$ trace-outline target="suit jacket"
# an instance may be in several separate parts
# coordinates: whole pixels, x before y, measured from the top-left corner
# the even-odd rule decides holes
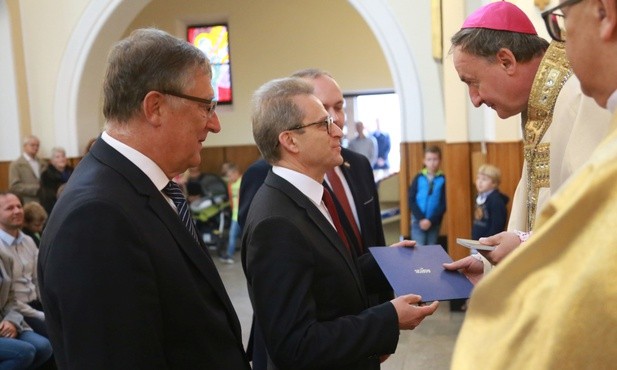
[[[33,201],[38,201],[37,192],[39,188],[39,179],[35,174],[29,163],[23,155],[10,164],[9,169],[9,190],[19,196],[24,204]],[[39,159],[38,160],[40,167],[40,175],[46,168],[46,163]]]
[[[399,334],[397,315],[390,302],[369,308],[365,279],[377,283],[377,277],[366,278],[371,274],[377,276],[379,269],[369,253],[358,259],[348,252],[335,230],[314,204],[294,186],[271,171],[254,199],[247,219],[246,230],[243,236],[242,260],[248,282],[249,293],[256,317],[256,323],[263,335],[270,358],[278,369],[379,369],[379,355],[395,352]],[[371,289],[389,289],[388,283],[382,280]]]
[[[341,152],[344,162],[340,167],[350,188],[354,201],[359,220],[361,232],[363,238],[364,252],[371,246],[385,246],[385,238],[382,225],[379,199],[371,165],[365,157],[344,147]],[[261,159],[251,165],[243,175],[243,179],[240,190],[239,221],[241,225],[245,224],[251,203],[255,194],[264,181],[271,166],[265,160]],[[353,230],[344,222],[346,229],[346,234],[354,238]],[[344,218],[345,214],[337,201],[338,214]]]
[[[102,140],[98,140],[73,173],[48,222],[41,244],[39,259],[39,279],[48,328],[57,363],[61,369],[250,369],[242,345],[240,324],[210,256],[193,238],[176,213],[146,175],[130,161]]]
[[[19,332],[23,330],[30,330],[23,317],[16,309],[16,302],[11,285],[12,277],[11,275],[12,257],[0,248],[0,321],[9,321],[14,324]]]
[[[371,166],[368,160],[362,155],[345,148],[343,148],[341,153],[345,162],[340,167],[346,179],[353,197],[360,225],[364,248],[364,254],[369,250],[365,249],[372,246],[385,246],[385,238],[381,218],[379,199]],[[341,207],[338,210],[339,215],[345,215]],[[348,230],[347,235],[354,235],[352,231]]]

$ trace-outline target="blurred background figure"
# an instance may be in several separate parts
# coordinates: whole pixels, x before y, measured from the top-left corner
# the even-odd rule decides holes
[[[388,158],[391,147],[391,143],[389,134],[381,131],[379,119],[376,119],[375,122],[376,126],[376,130],[372,134],[376,140],[377,144],[377,159],[373,169],[381,169],[386,170],[390,168]]]
[[[510,198],[499,191],[498,187],[501,180],[501,170],[495,166],[488,164],[484,164],[479,168],[475,184],[478,193],[476,201],[472,231],[472,238],[476,240],[482,237],[488,237],[506,230],[507,212],[506,206]]]
[[[47,332],[45,324],[45,317],[41,303],[38,296],[38,287],[37,268],[38,250],[33,240],[21,231],[24,221],[24,213],[21,201],[13,192],[0,192],[0,248],[11,257],[12,263],[11,269],[13,281],[12,289],[15,296],[15,310],[20,313],[31,328],[37,333],[47,337]]]
[[[440,169],[441,157],[441,150],[435,146],[425,148],[424,159],[424,167],[415,177],[410,186],[408,194],[410,211],[411,211],[411,238],[416,241],[418,245],[430,245],[437,244],[437,241],[443,216],[446,210],[445,185],[445,177],[443,173]]]
[[[222,263],[233,264],[234,262],[233,257],[235,252],[237,240],[240,236],[242,231],[238,221],[239,199],[239,195],[242,178],[242,174],[236,164],[231,163],[227,163],[225,177],[227,178],[229,197],[231,205],[232,211],[231,221],[228,238],[228,244],[226,252],[221,258]]]
[[[48,167],[41,174],[39,193],[38,193],[41,204],[47,212],[50,215],[58,197],[60,187],[67,182],[74,169],[69,165],[65,150],[60,147],[54,147],[51,151],[50,161]]]
[[[9,171],[9,190],[22,199],[25,204],[31,201],[38,201],[38,193],[40,185],[40,179],[41,173],[46,169],[46,163],[37,157],[40,145],[39,139],[33,135],[29,135],[24,138],[23,143],[23,152],[21,156],[10,164]]]
[[[187,199],[189,203],[199,199],[205,195],[201,182],[204,174],[201,171],[199,167],[190,167],[185,174],[185,179],[184,183],[186,190]]]
[[[377,159],[377,142],[375,138],[371,135],[367,136],[365,132],[364,124],[359,121],[355,123],[356,135],[349,143],[348,148],[353,151],[363,155],[369,160],[371,166],[375,166]]]
[[[15,310],[15,300],[12,290],[12,264],[11,257],[4,251],[0,247],[0,369],[37,369],[52,356],[52,348],[50,342],[44,337],[32,331],[25,321],[22,315]],[[53,368],[52,365],[46,368]]]
[[[32,238],[38,248],[40,242],[41,234],[48,216],[48,214],[39,202],[31,202],[23,206],[24,214],[24,223],[22,228],[22,232]]]

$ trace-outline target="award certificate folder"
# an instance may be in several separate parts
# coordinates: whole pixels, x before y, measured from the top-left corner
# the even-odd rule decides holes
[[[442,263],[453,261],[440,245],[427,245],[412,247],[370,247],[369,250],[372,254],[397,295],[416,294],[421,296],[423,302],[452,300],[469,298],[473,285],[463,274],[457,271],[448,271],[443,268]]]

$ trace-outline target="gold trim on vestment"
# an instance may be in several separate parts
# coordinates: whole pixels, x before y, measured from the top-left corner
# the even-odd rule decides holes
[[[552,41],[545,54],[534,79],[528,103],[527,114],[527,120],[523,123],[524,149],[524,154],[527,165],[526,191],[527,195],[527,230],[533,230],[540,188],[550,188],[550,142],[541,142],[552,121],[554,108],[559,92],[572,73],[565,54],[565,44]]]

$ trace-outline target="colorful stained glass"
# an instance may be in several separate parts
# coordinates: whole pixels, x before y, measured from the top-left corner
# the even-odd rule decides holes
[[[212,66],[212,83],[215,93],[215,98],[220,103],[232,103],[232,92],[229,45],[228,26],[221,23],[221,25],[195,26],[189,26],[187,29],[187,40],[201,50],[209,59]]]

